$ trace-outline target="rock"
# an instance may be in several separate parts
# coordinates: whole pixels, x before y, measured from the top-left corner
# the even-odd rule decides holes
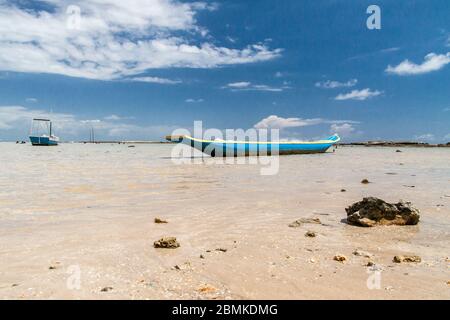
[[[402,151],[398,149],[397,148],[396,153],[402,153]]]
[[[399,255],[401,256],[396,256],[393,258],[393,262],[397,263],[401,263],[405,262],[410,263],[420,263],[421,261],[421,257],[412,255],[413,256],[403,256]]]
[[[112,288],[114,287],[107,286],[109,287],[105,287],[101,289],[101,292],[108,292],[114,289]]]
[[[154,246],[155,248],[159,248],[174,249],[180,247],[180,245],[176,239],[175,237],[165,237],[154,242]]]
[[[159,224],[166,224],[169,223],[165,220],[159,218],[155,218],[154,221],[154,223]]]
[[[225,252],[227,252],[227,249],[225,248],[217,248],[216,251]]]
[[[373,254],[372,254],[368,252],[357,249],[353,252],[353,255],[358,256],[369,258],[373,257]]]
[[[339,254],[337,256],[336,254],[333,258],[333,260],[340,262],[344,262],[347,261],[347,257],[343,255]]]
[[[54,270],[58,267],[54,266],[49,266],[48,270],[49,269],[50,270]]]
[[[289,227],[291,227],[296,228],[301,226],[304,224],[322,224],[319,218],[301,218],[295,221],[290,224],[289,223]]]
[[[363,184],[369,184],[370,183],[368,179],[364,179],[360,182]]]
[[[305,233],[305,237],[313,237],[311,238],[316,237],[316,233],[312,231],[308,231]]]
[[[212,293],[216,291],[217,289],[209,285],[205,285],[201,286],[198,290],[198,292],[203,293]]]
[[[411,206],[411,203],[401,201],[395,204],[391,204],[377,198],[372,197],[368,197],[359,202],[357,202],[345,209],[347,213],[347,223],[364,227],[372,227],[376,225],[416,225],[420,220],[419,210]]]
[[[366,266],[371,267],[375,265],[375,263],[374,262],[369,260],[366,265]]]
[[[341,189],[340,192],[346,192],[346,189]]]

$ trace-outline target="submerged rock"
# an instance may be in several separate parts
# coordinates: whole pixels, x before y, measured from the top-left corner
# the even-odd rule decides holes
[[[112,288],[114,287],[107,286],[109,287],[105,287],[100,290],[102,292],[108,292],[114,289]]]
[[[316,237],[316,233],[312,231],[308,231],[305,233],[305,237]]]
[[[319,218],[301,218],[295,221],[290,224],[289,223],[289,227],[293,227],[294,228],[299,227],[304,224],[322,224]]]
[[[374,255],[368,252],[357,249],[353,252],[353,255],[358,256],[369,258],[372,258],[373,256]]]
[[[408,262],[419,263],[421,262],[421,257],[413,255],[411,256],[396,256],[393,258],[393,262],[398,263]]]
[[[339,262],[343,262],[347,261],[347,257],[343,255],[339,254],[338,254],[334,256],[333,259],[334,260]]]
[[[154,246],[155,248],[159,248],[174,249],[180,247],[180,245],[176,239],[175,237],[165,237],[154,242]]]
[[[165,220],[159,218],[155,218],[154,221],[154,223],[159,224],[166,224],[169,223]]]
[[[357,202],[345,209],[347,213],[347,222],[350,224],[366,227],[372,227],[378,225],[416,225],[420,220],[419,210],[411,206],[411,203],[401,201],[395,204],[388,203],[380,199],[372,197],[368,197],[359,202]]]

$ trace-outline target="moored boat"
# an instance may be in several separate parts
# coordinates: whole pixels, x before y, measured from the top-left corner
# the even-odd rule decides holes
[[[263,142],[219,140],[206,140],[194,138],[188,135],[178,136],[167,136],[166,139],[173,142],[183,143],[203,152],[213,157],[225,157],[248,156],[283,155],[301,154],[322,153],[326,152],[331,147],[340,141],[340,137],[336,134],[326,139],[308,142],[306,141],[282,142],[284,141],[274,142],[271,141]]]
[[[29,139],[33,146],[56,146],[59,142],[59,138],[53,134],[52,129],[52,122],[48,119],[40,119],[34,118],[32,124],[30,131]],[[45,134],[39,134],[43,126],[47,131],[48,129],[48,134],[44,133]]]

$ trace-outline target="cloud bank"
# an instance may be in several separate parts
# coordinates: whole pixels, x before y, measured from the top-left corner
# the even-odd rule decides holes
[[[187,3],[176,0],[85,0],[71,1],[43,0],[39,2],[39,10],[36,2],[9,2],[0,0],[0,71],[36,73],[46,73],[100,80],[122,79],[149,72],[154,69],[183,67],[188,68],[209,68],[271,60],[279,56],[282,49],[271,49],[260,43],[252,44],[240,49],[233,49],[214,44],[208,30],[198,25],[196,18],[197,13],[201,11],[214,11],[218,7],[204,2]]]

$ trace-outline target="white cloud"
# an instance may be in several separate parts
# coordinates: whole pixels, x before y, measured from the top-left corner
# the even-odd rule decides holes
[[[123,120],[127,120],[134,119],[134,117],[129,117],[117,116],[119,115],[111,114],[113,115],[109,115],[103,118],[105,120],[116,121]]]
[[[188,98],[190,99],[186,99],[185,102],[190,103],[200,103],[204,101],[204,99],[196,99]]]
[[[358,82],[358,80],[356,79],[352,79],[346,82],[342,82],[330,80],[328,80],[324,82],[318,82],[314,85],[319,88],[331,89],[345,87],[351,87],[355,86]]]
[[[24,128],[28,128],[33,118],[51,118],[56,134],[60,136],[63,140],[74,138],[84,137],[88,139],[90,128],[95,127],[96,136],[116,138],[138,137],[142,139],[156,138],[160,138],[176,129],[176,126],[142,126],[120,122],[118,121],[125,118],[114,115],[105,117],[104,120],[96,119],[81,119],[74,115],[66,113],[48,112],[44,110],[26,108],[22,106],[0,106],[0,130],[7,132],[13,131],[22,137]]]
[[[330,127],[330,132],[332,133],[336,133],[342,137],[346,137],[354,133],[356,129],[355,129],[353,125],[349,123],[344,123],[342,124],[332,124]]]
[[[357,123],[359,122],[348,120],[330,120],[319,118],[306,119],[294,117],[290,118],[286,118],[280,117],[276,115],[271,115],[266,118],[262,119],[261,121],[254,125],[254,128],[259,129],[279,129],[301,127],[310,126],[314,125],[323,124],[341,124],[345,123],[349,124],[353,123]]]
[[[217,7],[201,2],[182,2],[178,0],[84,0],[72,1],[43,0],[48,10],[34,8],[27,2],[14,2],[0,1],[0,71],[59,74],[69,76],[105,80],[121,79],[140,74],[152,69],[177,67],[198,68],[207,68],[271,60],[282,54],[280,49],[270,49],[264,44],[252,44],[240,49],[234,49],[218,46],[212,43],[208,30],[198,25],[195,17],[199,11],[213,10]],[[77,5],[81,11],[80,19],[75,15],[65,12],[70,5]]]
[[[135,77],[126,79],[127,81],[142,82],[160,84],[178,84],[182,82],[179,80],[174,80],[163,78],[155,77],[151,77],[148,76],[144,77]]]
[[[250,82],[236,82],[234,83],[230,83],[223,87],[221,88],[227,88],[232,90],[233,91],[260,91],[277,92],[281,92],[285,90],[290,88],[287,84],[283,84],[283,86],[279,87],[275,87],[267,85],[257,84],[253,84]]]
[[[25,101],[30,103],[34,103],[38,102],[38,99],[34,98],[26,98],[26,100]]]
[[[379,95],[383,93],[382,92],[375,90],[376,91],[371,91],[371,89],[367,88],[366,89],[360,90],[354,90],[349,93],[344,94],[340,94],[334,98],[336,99],[334,100],[365,100]]]
[[[450,63],[450,51],[446,54],[439,54],[431,53],[425,56],[424,61],[420,64],[416,64],[407,60],[405,60],[398,65],[393,68],[390,64],[385,71],[388,73],[399,75],[413,75],[422,74],[430,72],[439,70],[446,65]]]
[[[414,139],[420,142],[427,142],[434,141],[435,139],[435,135],[430,133],[425,133],[427,134],[417,135],[414,138]]]
[[[234,88],[246,88],[250,86],[252,84],[249,82],[234,82],[236,83],[231,83],[227,84],[227,87]]]
[[[450,112],[450,107],[447,107],[442,110],[445,112]]]

